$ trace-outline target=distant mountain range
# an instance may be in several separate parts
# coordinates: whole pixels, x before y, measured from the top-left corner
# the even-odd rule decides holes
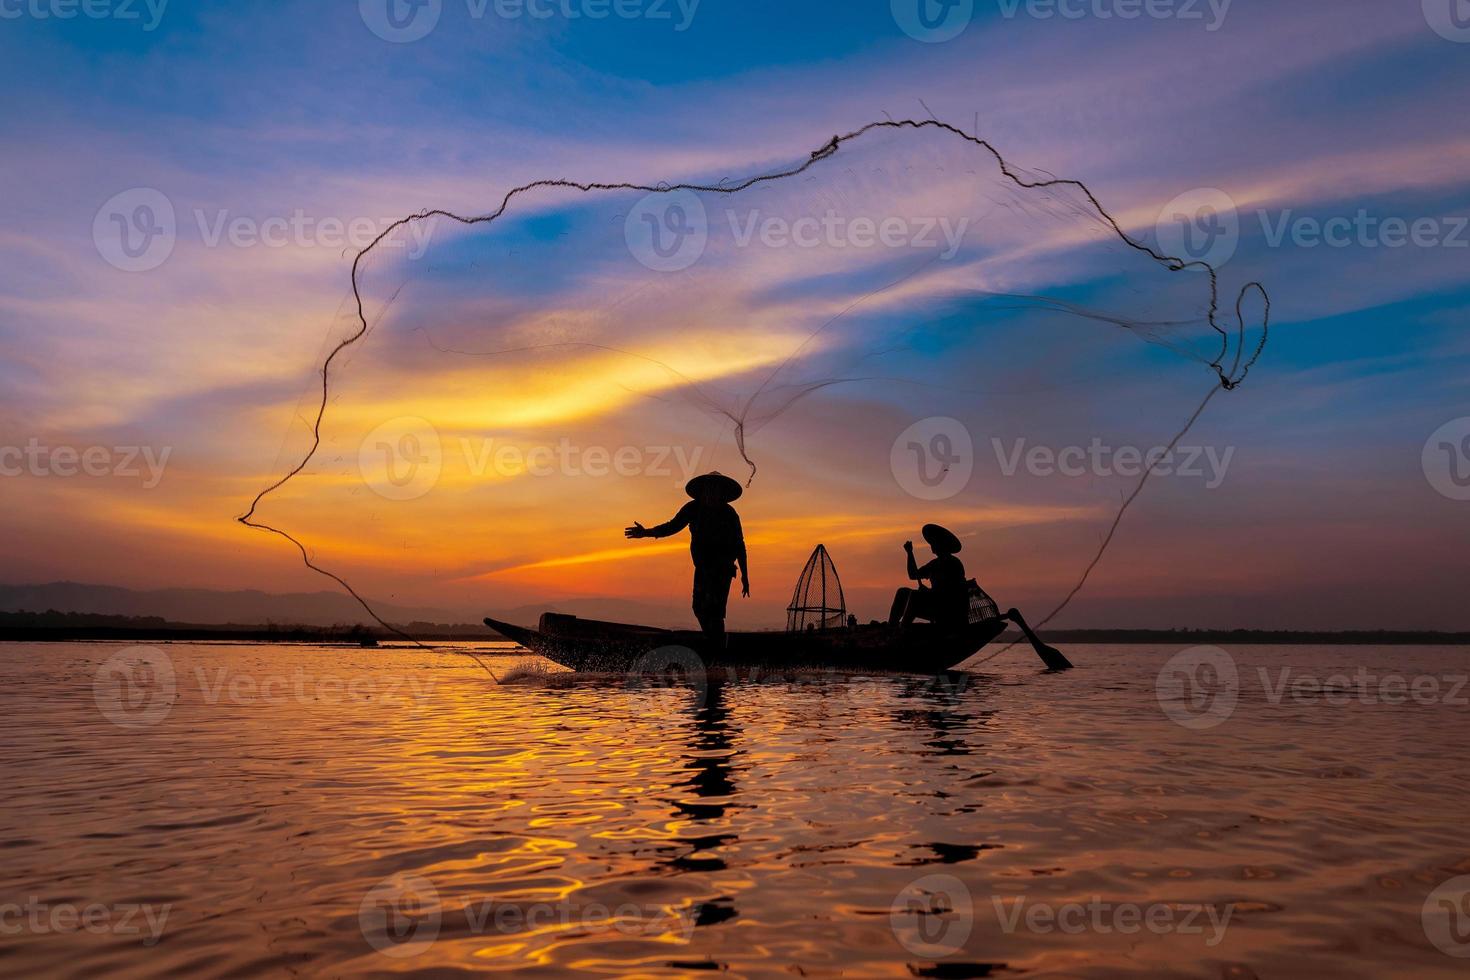
[[[61,582],[35,585],[0,585],[0,612],[61,612],[133,617],[156,617],[179,623],[259,625],[278,624],[323,627],[371,623],[371,619],[351,596],[332,591],[275,594],[255,590],[227,591],[177,588],[145,591],[112,586]],[[512,623],[535,624],[542,612],[549,610],[591,618],[643,623],[656,626],[681,624],[686,617],[682,609],[610,598],[577,598],[535,606],[478,610],[408,606],[368,599],[376,611],[390,623],[478,623],[487,615]]]

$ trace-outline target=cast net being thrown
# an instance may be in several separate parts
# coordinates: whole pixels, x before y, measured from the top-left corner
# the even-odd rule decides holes
[[[903,568],[897,545],[930,520],[975,536],[964,557],[1011,602],[1036,600],[1055,612],[1083,585],[1148,476],[1117,454],[1079,474],[1067,469],[1067,447],[1168,448],[1178,444],[1213,395],[1239,385],[1261,352],[1269,309],[1264,289],[1250,282],[1222,302],[1218,270],[1148,243],[1150,232],[1111,215],[1082,182],[1019,170],[983,139],[939,121],[882,121],[803,149],[795,160],[742,164],[671,182],[541,180],[501,193],[485,214],[428,210],[400,220],[353,262],[352,299],[321,368],[319,397],[286,448],[287,472],[256,496],[241,523],[286,537],[310,566],[356,594],[487,611],[586,595],[662,604],[688,592],[689,560],[682,542],[624,542],[623,525],[666,520],[682,502],[684,481],[699,471],[736,472],[749,489],[740,504],[758,574],[752,600],[732,600],[731,618],[778,623],[782,607],[763,570],[795,567],[818,539],[841,547],[849,578],[846,602],[885,602]],[[1191,484],[1170,480],[1166,493],[1188,494]]]

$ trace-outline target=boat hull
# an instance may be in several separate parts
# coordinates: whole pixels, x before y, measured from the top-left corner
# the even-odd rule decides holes
[[[809,667],[932,674],[954,669],[996,638],[1007,628],[1004,619],[990,619],[957,629],[944,629],[928,624],[901,626],[878,624],[816,632],[730,632],[724,650],[708,650],[701,633],[603,622],[550,613],[543,615],[538,630],[487,618],[484,623],[513,641],[558,664],[577,671],[624,672],[687,659],[691,650],[705,667],[747,665],[771,667]]]

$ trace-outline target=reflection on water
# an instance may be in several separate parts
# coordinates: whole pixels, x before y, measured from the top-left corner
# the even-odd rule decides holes
[[[1465,650],[1362,648],[1239,648],[1239,701],[1206,728],[1156,700],[1157,678],[1174,648],[1076,648],[1077,671],[1043,675],[1020,656],[949,677],[734,676],[699,686],[624,686],[622,679],[528,672],[501,686],[462,655],[288,647],[169,645],[157,654],[104,645],[0,646],[0,769],[6,780],[0,823],[0,969],[8,975],[449,975],[458,971],[664,975],[935,976],[1463,976],[1470,939],[1470,845],[1463,836],[1470,710],[1450,690],[1470,666]],[[1441,697],[1397,703],[1346,697],[1332,684],[1286,696],[1255,676],[1285,664],[1314,677],[1359,669],[1442,678]]]

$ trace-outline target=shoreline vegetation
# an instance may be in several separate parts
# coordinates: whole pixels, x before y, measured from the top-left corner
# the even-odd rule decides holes
[[[94,641],[299,643],[365,646],[404,641],[402,637],[381,628],[355,624],[324,627],[289,624],[195,624],[174,622],[161,618],[72,613],[49,610],[43,613],[23,612],[0,613],[0,642],[77,642]],[[1188,644],[1355,645],[1470,645],[1470,632],[1395,630],[1321,631],[1175,628],[1171,629],[1059,629],[1046,631],[1047,640],[1057,643],[1096,644]],[[413,622],[397,626],[403,633],[418,640],[448,642],[500,641],[506,638],[485,625]],[[996,642],[1011,642],[1023,639],[1018,633],[1005,633]]]

